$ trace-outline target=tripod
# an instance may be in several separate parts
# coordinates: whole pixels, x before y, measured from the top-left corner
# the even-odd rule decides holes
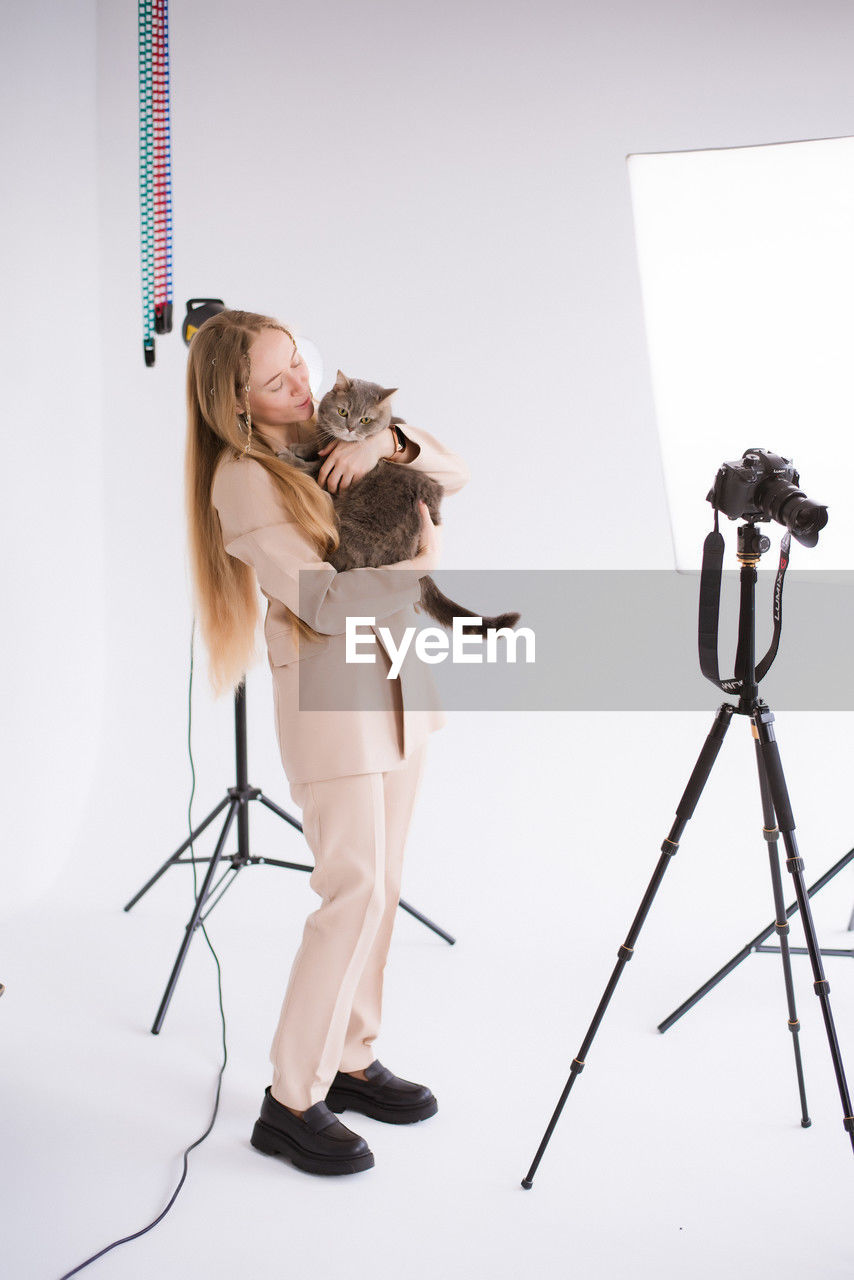
[[[159,1033],[196,929],[207,917],[234,882],[238,873],[249,865],[266,865],[308,872],[314,869],[311,865],[250,854],[249,803],[259,801],[298,831],[303,832],[302,824],[248,782],[246,702],[244,680],[235,692],[236,785],[228,788],[225,796],[125,906],[124,910],[129,911],[171,866],[208,862],[209,866],[198,895],[152,1028],[152,1034]],[[211,858],[197,858],[191,853],[190,859],[182,859],[182,855],[226,807],[228,812]],[[453,946],[456,939],[401,898],[398,905]],[[223,857],[226,840],[235,817],[237,822],[237,852]],[[221,863],[228,864],[215,884],[214,878]]]
[[[775,912],[775,925],[779,941],[803,1128],[811,1124],[807,1109],[788,938],[788,915],[784,903],[777,841],[781,836],[787,854],[786,867],[792,876],[814,977],[814,989],[819,999],[843,1110],[843,1123],[854,1149],[854,1118],[829,1000],[829,992],[808,898],[826,879],[808,891],[804,882],[802,862],[795,837],[795,825],[773,726],[775,717],[759,694],[759,682],[774,659],[779,628],[772,649],[757,669],[755,650],[755,589],[759,557],[770,545],[751,521],[738,529],[738,558],[741,564],[738,639],[734,680],[721,683],[726,690],[739,693],[738,704],[725,703],[720,706],[677,809],[676,819],[661,847],[661,855],[628,934],[618,951],[618,960],[576,1058],[572,1061],[569,1076],[522,1187],[528,1190],[577,1076],[584,1068],[591,1045],[627,962],[632,958],[637,939],[665,873],[708,780],[734,714],[750,717],[754,738],[764,825],[763,832],[768,848]],[[778,574],[778,596],[783,577]],[[701,619],[704,600],[701,587]],[[717,608],[713,621],[717,630]]]

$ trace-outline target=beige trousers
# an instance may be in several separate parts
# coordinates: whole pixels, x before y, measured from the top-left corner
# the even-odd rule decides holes
[[[356,1071],[367,1067],[376,1057],[373,1046],[380,1029],[383,977],[399,901],[404,847],[426,757],[426,741],[396,769],[290,785],[291,797],[302,810],[303,831],[316,863],[309,882],[323,902],[306,920],[302,941],[294,960],[270,1054],[273,1070],[271,1091],[275,1100],[301,1111],[324,1099],[337,1071]]]

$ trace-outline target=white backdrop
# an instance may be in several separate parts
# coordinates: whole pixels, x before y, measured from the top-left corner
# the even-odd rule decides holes
[[[171,12],[176,298],[215,293],[234,305],[274,312],[316,339],[327,361],[401,387],[397,409],[444,439],[470,461],[473,481],[447,514],[446,567],[669,567],[672,556],[648,373],[625,156],[631,154],[829,136],[845,131],[849,110],[848,58],[854,18],[834,2],[811,9],[758,3],[713,6],[534,3],[518,9],[467,3],[284,6],[252,0],[238,7],[195,0]],[[13,907],[42,890],[70,860],[95,856],[101,869],[146,862],[185,800],[185,694],[190,623],[181,489],[184,349],[177,334],[159,341],[155,370],[144,369],[140,345],[137,170],[136,17],[133,6],[76,2],[10,8],[3,80],[6,161],[16,180],[7,195],[5,342],[9,463],[3,471],[7,591],[15,611],[5,639],[12,701],[3,771],[18,802],[11,820],[5,902]],[[198,750],[217,774],[222,713],[201,694]],[[503,537],[510,514],[522,536]]]
[[[400,386],[397,410],[459,451],[472,468],[472,482],[446,505],[444,567],[670,568],[672,552],[655,428],[625,159],[628,154],[828,137],[850,132],[853,12],[838,3],[580,4],[393,3],[284,5],[266,0],[186,0],[171,7],[176,300],[208,293],[288,320],[319,343],[327,364]],[[210,960],[198,939],[164,1037],[147,1034],[189,907],[188,875],[175,871],[127,918],[118,908],[183,839],[191,779],[186,754],[190,624],[183,509],[184,349],[178,334],[158,340],[156,368],[143,367],[139,300],[135,6],[59,0],[7,10],[2,73],[5,195],[3,358],[7,401],[4,488],[7,708],[3,771],[8,799],[2,897],[10,925],[3,1005],[11,1029],[16,988],[39,1024],[18,1023],[15,1091],[34,1105],[44,1083],[75,1122],[81,1188],[107,1172],[109,1185],[80,1212],[72,1205],[53,1247],[52,1271],[155,1216],[165,1160],[204,1127],[198,1080],[217,1066],[216,1046],[199,1062],[195,1042],[214,1043]],[[491,1134],[495,1195],[517,1188],[654,860],[704,731],[707,717],[458,716],[435,738],[404,893],[466,941],[437,963],[404,928],[399,956],[423,964],[424,1023],[400,986],[388,1037],[409,1038],[412,1066],[462,1087],[481,1071],[521,1128],[510,1158],[487,1110],[477,1112],[478,1132]],[[699,980],[767,920],[770,903],[759,843],[747,886],[724,833],[730,823],[760,841],[748,741],[733,749],[704,811],[732,880],[700,860],[682,862],[648,955],[657,1016]],[[236,1030],[230,1079],[236,1135],[263,1089],[267,1040],[310,895],[278,875],[218,908]],[[780,739],[814,872],[848,848],[847,818],[835,798],[848,777],[848,717],[800,715]],[[123,1083],[136,1066],[140,1125],[161,1097],[173,1102],[186,1038],[186,1108],[150,1163],[154,1203],[126,1195],[125,1172],[138,1149],[105,1135],[105,1165],[89,1141],[104,1115],[125,1115]],[[198,818],[233,780],[231,704],[211,701],[199,649],[192,707]],[[249,676],[250,776],[274,798],[289,803],[273,734],[268,670],[262,660]],[[554,1199],[537,1191],[513,1212],[539,1214],[538,1246],[561,1258],[566,1205],[557,1153],[550,1167]],[[695,1234],[689,1270],[727,1266],[726,1243],[709,1216]],[[595,1181],[604,1199],[616,1166],[634,1184],[634,1164],[603,1145]],[[845,1158],[832,1081],[823,1079],[824,1130]],[[470,1165],[471,1096],[459,1094],[460,1177]],[[626,1141],[623,1080],[597,1104]],[[733,1161],[727,1149],[710,1156],[708,1177],[723,1197]],[[533,994],[503,1023],[502,985],[513,980]],[[601,1231],[594,1204],[585,1221],[592,1250],[622,1247]],[[459,1238],[469,1246],[465,1187],[452,1181]],[[157,1249],[192,1215],[188,1196],[162,1226]],[[266,951],[254,959],[244,911],[252,900]],[[293,858],[294,843],[268,823],[266,850]],[[721,1099],[683,1114],[704,1127],[722,1114]],[[496,1250],[491,1275],[518,1274],[519,1257]],[[69,1176],[58,1164],[53,1185],[38,1203],[62,1201]],[[749,1186],[736,1196],[745,1233],[755,1229]],[[207,1237],[212,1200],[201,1198],[193,1247]],[[88,1054],[87,1033],[107,1036],[110,1053]],[[656,1243],[647,1239],[649,1275],[685,1274],[655,1265]],[[440,1150],[426,1197],[445,1187]],[[789,1243],[780,1184],[778,1250]],[[763,1131],[775,1158],[776,1103]],[[630,1025],[651,1027],[651,998]],[[115,1275],[143,1265],[131,1248]],[[637,1232],[654,1231],[638,1200]],[[765,1103],[756,1079],[744,1107]],[[837,923],[851,893],[839,884]],[[494,1198],[479,1226],[492,1229]]]
[[[94,3],[56,4],[39,0],[25,8],[4,4],[1,89],[3,149],[3,233],[0,242],[0,270],[4,299],[0,319],[0,347],[6,391],[4,464],[0,472],[2,495],[5,702],[2,764],[10,801],[5,818],[4,909],[14,908],[48,888],[81,839],[88,845],[93,835],[93,788],[102,771],[97,758],[109,732],[103,717],[109,665],[107,615],[109,610],[107,524],[104,517],[105,459],[102,435],[101,323],[96,90],[96,20]]]

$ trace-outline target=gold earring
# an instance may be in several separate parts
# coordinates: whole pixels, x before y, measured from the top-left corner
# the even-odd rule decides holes
[[[244,418],[246,424],[245,428],[247,432],[247,440],[244,449],[244,454],[248,454],[251,450],[252,436],[252,427],[251,412],[249,404],[249,384],[245,385],[245,398],[246,408]]]

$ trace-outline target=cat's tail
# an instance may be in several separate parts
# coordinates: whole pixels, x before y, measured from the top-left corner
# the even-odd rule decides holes
[[[426,576],[421,579],[421,608],[434,619],[444,626],[452,628],[454,617],[476,618],[481,616],[452,601],[441,592],[430,576]],[[507,612],[493,617],[483,618],[480,627],[466,626],[466,634],[485,636],[487,629],[513,628],[522,616],[517,612]]]

